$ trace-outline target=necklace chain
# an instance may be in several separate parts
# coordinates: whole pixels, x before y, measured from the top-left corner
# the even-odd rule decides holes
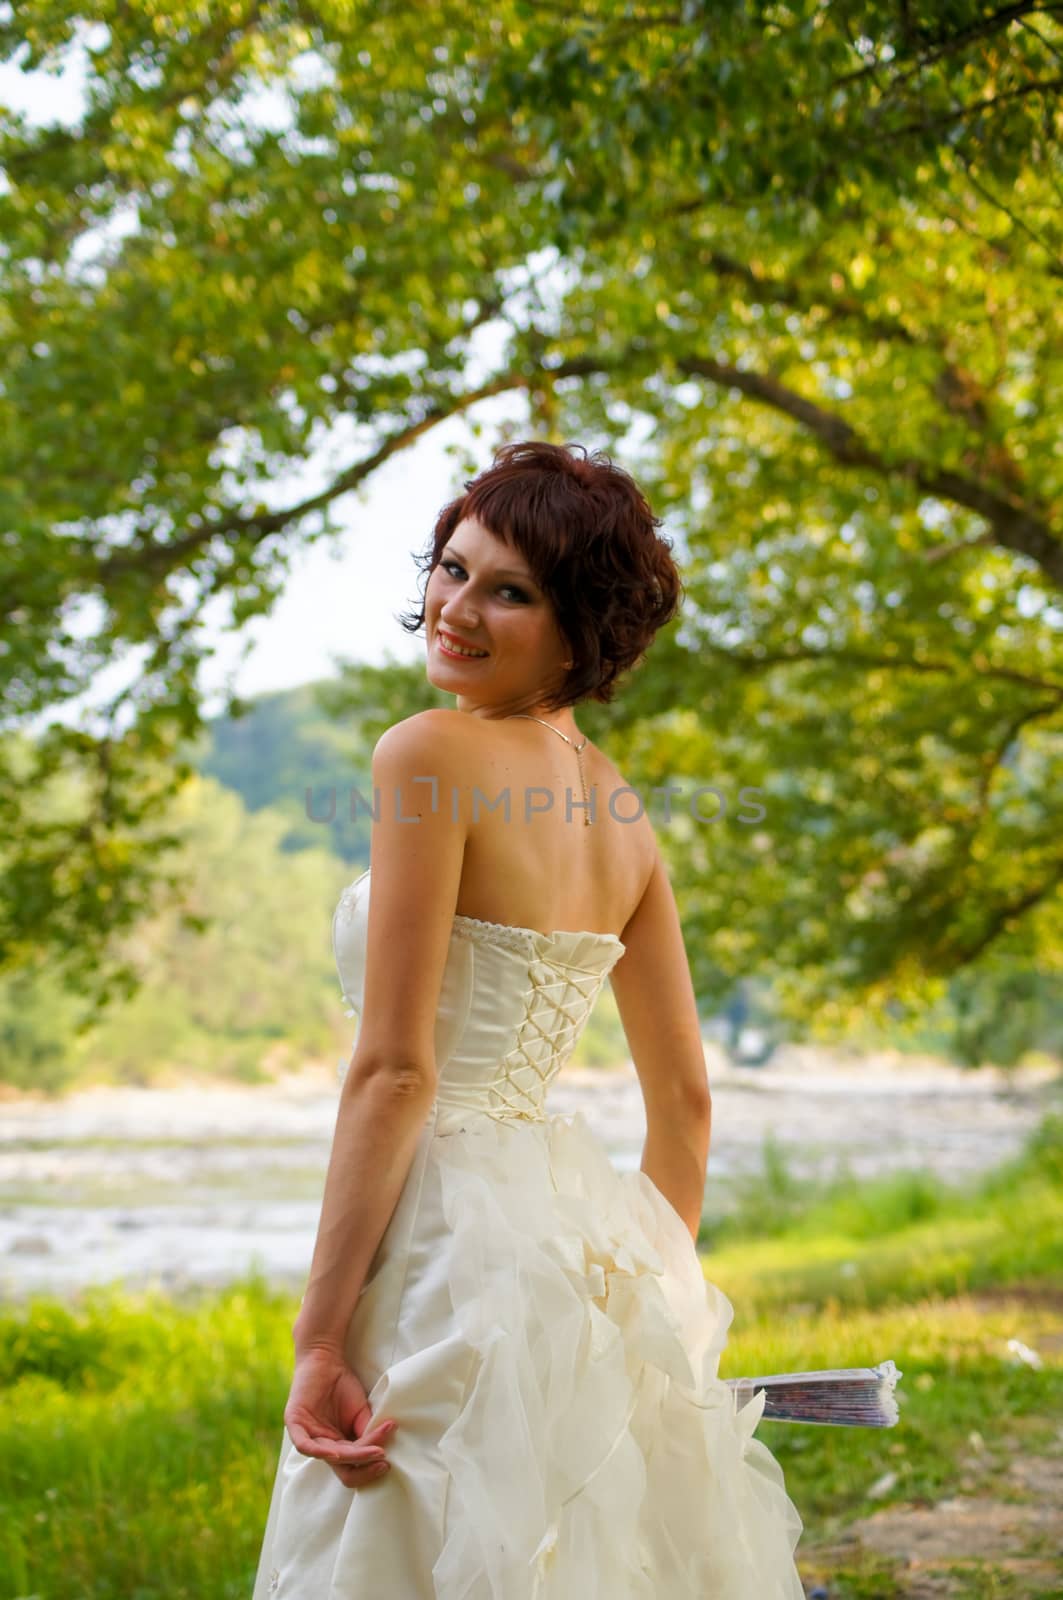
[[[584,812],[583,820],[585,826],[590,826],[589,806],[586,785],[582,763],[581,754],[588,741],[586,735],[578,746],[572,739],[551,724],[540,718],[525,713],[515,713],[502,720],[511,720],[517,718],[535,721],[548,728],[568,743],[576,754],[583,798]]]

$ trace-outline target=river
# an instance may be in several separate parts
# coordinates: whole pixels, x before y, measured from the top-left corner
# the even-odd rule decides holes
[[[90,1285],[114,1282],[173,1291],[223,1284],[256,1268],[276,1283],[301,1288],[312,1249],[337,1102],[337,1083],[319,1070],[267,1086],[198,1086],[175,1089],[103,1088],[78,1092],[58,1101],[0,1100],[0,1300],[19,1301],[37,1291],[69,1296]],[[904,1064],[876,1059],[837,1066],[812,1049],[773,1056],[771,1068],[735,1068],[712,1058],[713,1126],[705,1211],[725,1211],[737,1178],[762,1168],[765,1139],[774,1139],[796,1174],[832,1174],[843,1161],[859,1176],[907,1168],[929,1169],[947,1180],[962,1181],[1015,1153],[1047,1109],[1060,1106],[1060,1085],[1046,1073],[965,1072],[941,1063]],[[630,1064],[610,1071],[565,1069],[550,1090],[550,1112],[582,1112],[620,1170],[638,1167],[645,1124],[637,1078]]]

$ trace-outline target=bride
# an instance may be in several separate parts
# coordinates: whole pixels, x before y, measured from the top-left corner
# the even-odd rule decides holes
[[[605,457],[538,441],[510,445],[440,513],[424,564],[423,606],[403,625],[426,633],[428,681],[455,696],[455,707],[421,712],[390,727],[373,750],[371,865],[341,896],[331,928],[337,969],[360,1026],[340,1098],[315,1247],[293,1332],[294,1370],[253,1600],[802,1600],[794,1553],[803,1526],[774,1457],[754,1435],[764,1395],[740,1411],[717,1371],[733,1312],[727,1297],[705,1279],[696,1251],[710,1138],[711,1104],[695,998],[676,905],[645,803],[575,723],[579,700],[606,701],[678,607],[683,585],[658,522],[634,480]],[[572,1050],[608,976],[645,1101],[647,1134],[639,1172],[618,1173],[581,1115],[550,1114],[546,1091]]]

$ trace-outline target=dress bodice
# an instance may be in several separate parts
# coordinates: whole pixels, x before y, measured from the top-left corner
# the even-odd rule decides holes
[[[549,933],[514,925],[489,922],[459,914],[455,915],[436,1013],[435,1052],[438,1075],[436,1133],[454,1132],[479,1115],[505,1120],[543,1121],[547,1088],[571,1054],[608,973],[625,952],[623,942],[613,934],[556,930]],[[360,1015],[363,1006],[370,877],[368,870],[343,890],[332,919],[332,949],[349,1015]]]

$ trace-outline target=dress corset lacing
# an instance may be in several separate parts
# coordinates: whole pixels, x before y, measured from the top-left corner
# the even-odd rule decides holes
[[[615,935],[558,931],[548,936],[533,929],[455,914],[451,932],[457,943],[504,950],[520,957],[521,1014],[514,1024],[509,1047],[492,1064],[494,1071],[466,1082],[440,1070],[434,1106],[433,1132],[436,1137],[462,1132],[482,1117],[504,1122],[545,1123],[547,1089],[570,1056],[589,1017],[611,965],[623,954],[624,946]],[[368,870],[341,892],[334,919],[334,940],[353,919],[359,907],[360,891],[370,876]],[[343,990],[347,1016],[358,1016],[359,997],[346,985]],[[573,952],[592,964],[582,965],[570,958]],[[338,1072],[342,1081],[347,1066],[341,1059]],[[336,961],[343,978],[343,963]]]
[[[440,1082],[438,1097],[441,1118],[448,1111],[488,1114],[497,1120],[544,1121],[546,1090],[570,1055],[598,995],[603,977],[601,970],[585,970],[557,958],[535,957],[528,949],[528,931],[457,916],[453,928],[458,937],[489,942],[499,939],[513,949],[529,953],[528,970],[529,986],[525,994],[525,1011],[513,1045],[501,1059],[496,1077],[468,1086]],[[540,1060],[533,1051],[537,1041],[548,1052]],[[437,1121],[436,1133],[449,1131],[448,1123]]]

